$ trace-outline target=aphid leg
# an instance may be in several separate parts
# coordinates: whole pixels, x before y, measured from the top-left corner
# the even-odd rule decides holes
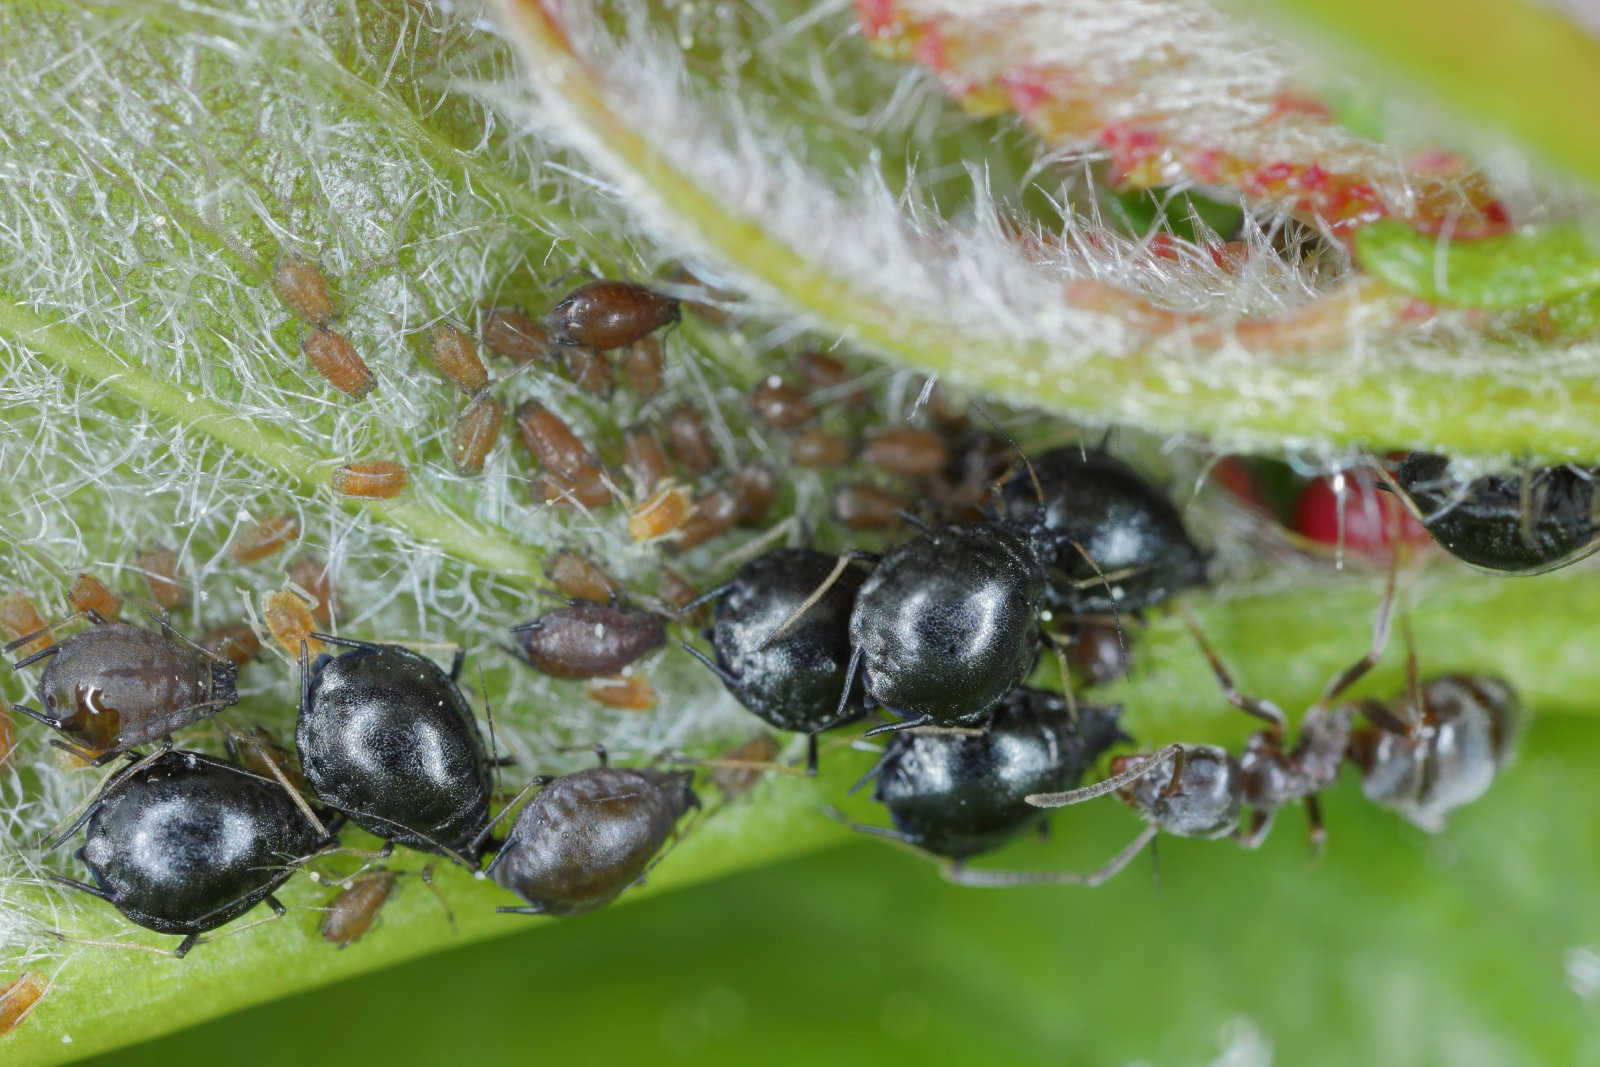
[[[545,909],[538,906],[529,905],[520,907],[502,906],[496,908],[497,913],[510,914],[535,915],[540,915],[545,913]]]
[[[1519,533],[1524,546],[1536,552],[1538,548],[1534,530],[1534,516],[1537,508],[1542,509],[1545,493],[1541,491],[1539,501],[1534,501],[1533,484],[1534,469],[1525,462],[1518,484],[1519,506]]]
[[[1061,674],[1062,691],[1068,709],[1068,722],[1075,726],[1078,721],[1078,713],[1075,696],[1071,683],[1070,667],[1062,644],[1055,637],[1041,630],[1039,635],[1042,642],[1053,651]]]
[[[1268,701],[1242,694],[1236,687],[1230,675],[1207,641],[1196,620],[1186,607],[1181,604],[1177,607],[1201,652],[1208,662],[1228,702],[1243,712],[1262,719],[1269,723],[1273,734],[1278,737],[1282,736],[1286,723],[1285,715],[1276,705]]]
[[[980,870],[967,867],[959,861],[947,861],[941,865],[941,872],[947,881],[966,887],[985,888],[1005,888],[1028,885],[1079,885],[1092,888],[1102,884],[1122,871],[1157,835],[1157,827],[1149,826],[1100,868],[1091,872],[1019,871]]]
[[[52,645],[11,664],[13,670],[20,670],[47,657],[57,654],[60,650],[59,645]],[[6,651],[10,651],[14,645],[28,640],[37,634],[20,639],[4,647]],[[48,631],[39,631],[43,633]]]
[[[443,910],[448,923],[453,931],[456,926],[453,912],[441,890],[434,883],[433,878],[434,868],[432,864],[426,864],[419,873],[420,880],[428,888]]]
[[[851,656],[847,664],[844,680],[834,718],[833,723],[843,722],[850,713],[848,706],[850,695],[854,687],[855,681],[864,653],[864,649],[858,646],[852,648]]]
[[[199,941],[200,939],[198,934],[190,934],[183,938],[177,947],[173,950],[172,955],[174,959],[181,959],[185,957]]]
[[[458,647],[453,655],[451,667],[448,675],[451,682],[454,683],[458,681],[463,667],[466,656],[466,649],[463,647]]]
[[[880,773],[884,764],[889,757],[889,753],[886,749],[871,766],[847,791],[848,795],[853,795],[869,782],[877,777]]]
[[[312,632],[310,636],[322,641],[339,646],[357,649],[377,649],[383,647],[372,643],[348,638],[338,637],[319,632]]]
[[[676,609],[680,616],[686,616],[705,604],[722,596],[733,588],[734,582],[729,582],[715,587],[699,595]]]
[[[113,781],[119,781],[152,762],[163,753],[157,752],[138,759],[134,753],[123,753],[132,762],[126,768],[113,768],[104,775],[89,794],[66,818],[71,820],[70,825],[47,832],[47,836],[40,846],[43,851],[52,851],[76,833],[98,809],[100,800]]]
[[[857,832],[887,840],[906,847],[912,852],[925,858],[934,859],[937,863],[937,858],[920,848],[912,837],[900,831],[858,822],[853,820],[836,808],[830,805],[825,807],[824,812],[830,817]]]
[[[758,651],[765,649],[782,636],[807,612],[820,601],[837,581],[851,562],[860,559],[876,559],[876,555],[864,553],[851,549],[841,553],[834,567],[820,585],[810,594],[757,647]]]
[[[1331,680],[1315,707],[1322,708],[1330,707],[1339,696],[1364,675],[1377,663],[1388,643],[1395,596],[1398,556],[1397,552],[1392,555],[1384,593],[1374,623],[1371,645],[1364,656]]]
[[[41,712],[20,704],[8,705],[14,710],[19,712],[32,719],[55,729],[59,729],[63,727],[65,720],[51,717]]]
[[[932,721],[932,715],[924,714],[913,718],[887,723],[873,728],[864,732],[862,737],[870,737],[889,732],[897,732],[912,729],[926,725]],[[892,714],[900,714],[894,710],[886,708]]]
[[[734,676],[724,670],[711,659],[698,649],[682,641],[677,642],[685,651],[698,660],[710,670],[726,685],[732,687],[736,682]]]
[[[1110,777],[1092,785],[1062,792],[1034,794],[1025,797],[1026,803],[1038,807],[1060,807],[1080,803],[1106,795],[1144,777],[1159,767],[1166,759],[1176,757],[1182,752],[1182,745],[1174,742],[1149,755],[1136,765],[1121,773]]]
[[[817,777],[819,770],[819,759],[818,736],[815,732],[807,734],[807,749],[806,774],[810,777]]]
[[[919,532],[925,534],[931,532],[931,527],[918,516],[903,508],[897,508],[894,513],[899,519]]]
[[[42,636],[53,635],[53,631],[80,617],[88,617],[95,625],[106,625],[106,619],[95,609],[84,609],[68,615],[58,621],[20,637],[0,647],[0,652],[8,653],[27,644]],[[50,648],[35,654],[13,665],[17,669],[28,665],[47,655],[54,654],[58,647],[53,644]]]
[[[51,872],[45,875],[50,881],[85,893],[105,901],[111,901],[111,894],[106,890],[92,884]]]
[[[1312,859],[1320,856],[1326,841],[1326,832],[1319,800],[1314,793],[1305,797],[1305,805],[1308,822],[1308,844]]]

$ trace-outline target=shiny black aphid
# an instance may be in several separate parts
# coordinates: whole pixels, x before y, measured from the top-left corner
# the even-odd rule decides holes
[[[527,907],[499,907],[502,912],[571,916],[603,907],[644,875],[683,814],[700,804],[690,787],[692,773],[601,766],[550,780],[519,812],[512,829],[488,868],[488,875],[501,886],[525,898]]]
[[[697,599],[716,599],[713,627],[706,634],[716,655],[714,663],[693,647],[687,649],[713,670],[742,705],[778,729],[814,734],[839,724],[839,710],[850,653],[849,625],[852,608],[866,574],[852,567],[842,572],[821,598],[779,635],[779,628],[833,572],[835,559],[807,549],[779,549],[746,563],[728,583]],[[860,704],[859,694],[847,706]]]
[[[493,784],[491,763],[469,705],[455,683],[463,657],[459,652],[449,675],[428,659],[399,646],[363,643],[319,634],[318,639],[348,649],[334,657],[323,653],[302,670],[302,696],[295,738],[304,776],[319,797],[363,828],[386,840],[426,851],[446,852],[475,863],[484,848],[479,835],[487,825]]]
[[[1560,467],[1538,469],[1512,475],[1492,475],[1466,480],[1452,474],[1448,457],[1426,453],[1412,453],[1389,471],[1395,482],[1406,493],[1429,534],[1450,553],[1474,565],[1491,570],[1518,573],[1545,571],[1570,563],[1593,549],[1600,534],[1600,501],[1594,481],[1600,469]]]
[[[237,667],[167,633],[148,630],[127,623],[102,621],[94,615],[95,625],[18,662],[17,669],[49,657],[36,687],[43,711],[18,706],[19,711],[68,735],[85,754],[94,754],[102,764],[133,747],[152,742],[235,703]],[[10,650],[36,637],[28,634],[5,648]]]
[[[108,784],[87,812],[86,844],[76,854],[88,866],[94,885],[59,877],[55,879],[108,901],[134,923],[162,933],[185,935],[174,955],[183,957],[202,933],[219,927],[265,901],[281,915],[285,908],[271,895],[305,859],[326,843],[282,786],[198,753],[173,749]]]
[[[1049,607],[1070,614],[1104,614],[1142,609],[1206,580],[1206,557],[1191,541],[1178,511],[1166,494],[1128,465],[1102,451],[1073,447],[1049,451],[1032,460],[1044,498],[1042,520],[1033,481],[1024,471],[1008,481],[1003,490],[1007,515],[1015,522],[1042,522],[1050,549],[1051,572],[1047,597]]]
[[[858,667],[867,701],[905,719],[895,729],[918,725],[959,726],[978,722],[1033,669],[1041,643],[1038,617],[1045,595],[1047,546],[1037,536],[1042,527],[1001,521],[946,526],[928,531],[886,553],[861,586],[850,618],[851,678]]]
[[[875,800],[885,804],[900,839],[937,855],[958,859],[992,850],[1028,829],[1044,827],[1044,811],[1025,802],[1026,795],[1064,790],[1076,784],[1086,769],[1111,745],[1130,740],[1118,727],[1119,708],[1079,706],[1075,723],[1061,695],[1019,686],[997,707],[987,729],[979,736],[903,733],[894,736],[876,770]]]

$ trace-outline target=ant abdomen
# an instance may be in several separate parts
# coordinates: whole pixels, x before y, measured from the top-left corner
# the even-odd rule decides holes
[[[1371,800],[1394,811],[1429,832],[1441,831],[1450,812],[1481,797],[1508,759],[1520,717],[1520,705],[1512,688],[1501,679],[1478,675],[1446,675],[1427,682],[1419,689],[1420,721],[1403,733],[1372,726],[1355,731],[1348,747],[1349,758],[1363,771],[1363,792]],[[1396,714],[1379,705],[1374,711],[1380,720]]]

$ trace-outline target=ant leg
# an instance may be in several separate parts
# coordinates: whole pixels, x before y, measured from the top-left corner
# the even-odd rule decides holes
[[[1149,826],[1103,866],[1092,872],[1020,871],[981,870],[969,868],[959,861],[953,861],[944,865],[941,872],[946,880],[958,885],[980,888],[1005,888],[1028,885],[1052,884],[1097,887],[1119,873],[1157,836],[1157,827]]]
[[[820,585],[801,602],[758,646],[758,650],[764,650],[790,630],[799,619],[822,599],[841,576],[850,563],[858,559],[875,558],[855,550],[847,550],[839,556],[833,568]]]
[[[932,716],[926,714],[910,719],[902,719],[897,722],[887,723],[864,732],[862,737],[870,737],[889,732],[898,732],[923,726],[932,721]],[[884,709],[896,713],[893,709]]]
[[[1270,830],[1275,814],[1271,809],[1255,809],[1252,814],[1251,821],[1248,830],[1236,831],[1234,835],[1236,841],[1242,847],[1253,850],[1259,848]]]
[[[1183,770],[1186,762],[1184,749],[1180,746],[1173,760],[1173,770],[1168,783],[1161,791],[1161,795],[1165,797],[1171,797],[1179,795],[1182,791],[1180,785]]]
[[[1186,607],[1180,604],[1178,610],[1201,652],[1208,662],[1228,702],[1241,711],[1266,721],[1275,737],[1282,737],[1286,724],[1286,718],[1282,710],[1271,702],[1242,694],[1236,687],[1229,673],[1207,641],[1196,620]]]
[[[1032,794],[1024,798],[1028,804],[1038,807],[1050,808],[1067,806],[1091,800],[1108,794],[1144,777],[1159,768],[1167,759],[1179,756],[1183,750],[1182,744],[1173,743],[1151,754],[1129,769],[1092,785],[1062,792]]]
[[[1388,642],[1395,595],[1399,552],[1392,554],[1384,595],[1374,622],[1372,641],[1367,653],[1360,659],[1331,680],[1315,707],[1327,708],[1346,690],[1369,671],[1379,660]]]
[[[1326,832],[1319,800],[1313,793],[1305,798],[1305,804],[1308,821],[1308,842],[1312,858],[1320,856],[1326,841]]]
[[[200,940],[199,934],[190,934],[184,937],[172,954],[174,959],[183,959]]]

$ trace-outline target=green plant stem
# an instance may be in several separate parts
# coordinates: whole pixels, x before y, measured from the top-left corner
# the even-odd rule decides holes
[[[734,214],[714,190],[700,188],[651,142],[651,132],[634,128],[609,103],[603,78],[569,50],[561,30],[536,0],[496,0],[526,66],[548,85],[558,86],[565,105],[575,110],[588,136],[602,143],[607,157],[590,161],[621,179],[646,185],[668,213],[745,276],[757,279],[795,307],[902,364],[949,376],[959,383],[1028,406],[1053,408],[1089,421],[1128,422],[1163,431],[1198,433],[1238,446],[1271,448],[1314,441],[1374,448],[1422,448],[1460,455],[1513,453],[1551,461],[1600,459],[1600,385],[1591,373],[1557,368],[1533,381],[1514,375],[1446,369],[1381,360],[1257,354],[1246,364],[1218,365],[1214,356],[1176,357],[1147,352],[1121,357],[1088,353],[1052,371],[1052,352],[964,332],[920,308],[885,305],[763,229],[758,220]]]
[[[11,299],[0,297],[0,333],[13,338],[44,362],[93,382],[132,402],[140,410],[166,419],[174,426],[203,435],[284,474],[308,493],[327,492],[328,473],[341,460],[297,441],[278,428],[236,413],[201,393],[162,378],[103,345],[77,327],[53,321]],[[363,511],[453,555],[512,579],[537,580],[543,549],[517,541],[508,532],[471,519],[420,498],[414,485],[399,497],[388,500],[333,496],[346,507]]]

